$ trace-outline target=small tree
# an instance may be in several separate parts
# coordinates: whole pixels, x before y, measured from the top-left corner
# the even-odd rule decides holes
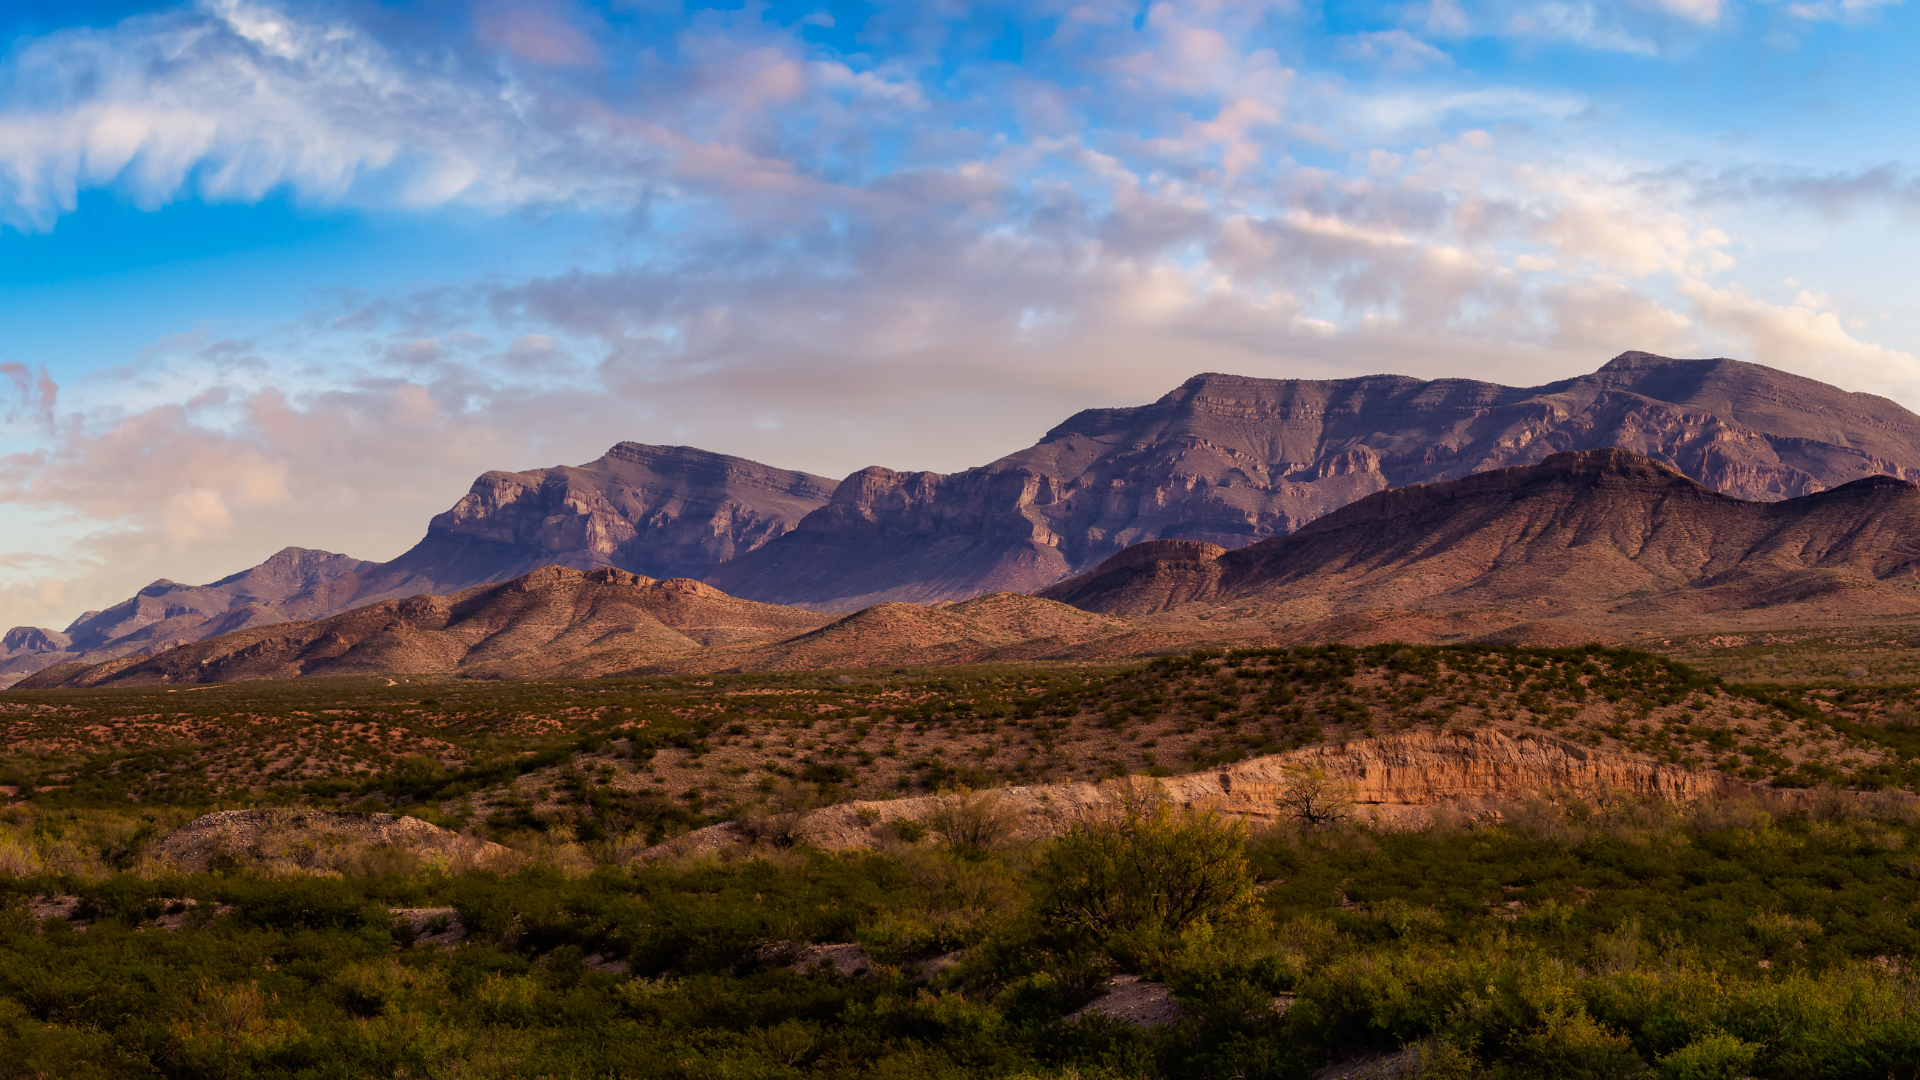
[[[1100,934],[1119,932],[1178,933],[1200,922],[1222,927],[1247,921],[1254,913],[1253,877],[1246,858],[1244,826],[1222,821],[1215,813],[1176,810],[1160,786],[1128,784],[1051,846],[1038,869],[1044,912],[1053,920]]]
[[[1315,830],[1333,827],[1349,820],[1353,811],[1351,785],[1331,779],[1322,767],[1290,767],[1276,801],[1281,815],[1303,829]]]

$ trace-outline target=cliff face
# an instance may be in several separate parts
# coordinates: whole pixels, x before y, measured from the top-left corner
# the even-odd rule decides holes
[[[786,533],[808,513],[826,502],[835,485],[828,479],[691,448],[619,443],[601,458],[582,466],[483,474],[451,509],[431,519],[425,538],[398,558],[328,583],[293,600],[287,608],[305,618],[321,617],[376,600],[428,593],[447,594],[479,584],[509,580],[543,566],[560,565],[584,570],[611,567],[654,578],[700,577],[716,566]]]
[[[1616,449],[1559,453],[1543,462],[1378,493],[1308,524],[1292,535],[1216,555],[1189,547],[1156,545],[1112,559],[1094,571],[1043,590],[1041,596],[1108,614],[1142,615],[1197,601],[1257,600],[1309,619],[1380,609],[1447,611],[1494,605],[1536,618],[1571,617],[1586,623],[1644,619],[1667,623],[1708,612],[1760,612],[1859,616],[1910,611],[1920,606],[1920,556],[1909,540],[1920,527],[1920,486],[1884,475],[1775,503],[1745,501],[1717,493],[1651,459]]]
[[[1709,487],[1742,500],[1771,501],[1817,492],[1868,476],[1920,477],[1920,417],[1883,398],[1851,393],[1761,366],[1723,359],[1682,361],[1629,352],[1590,375],[1530,389],[1479,382],[1379,376],[1334,381],[1266,380],[1223,375],[1199,375],[1157,402],[1137,408],[1088,410],[1053,429],[1035,446],[982,467],[948,475],[867,469],[849,478],[792,532],[713,571],[707,580],[732,593],[778,603],[846,609],[884,600],[936,601],[1000,590],[1031,591],[1088,568],[1142,539],[1181,539],[1237,548],[1287,533],[1373,492],[1535,462],[1562,451],[1617,446],[1656,459]]]
[[[809,512],[826,502],[835,485],[829,479],[690,448],[620,443],[594,463],[519,473],[489,472],[453,508],[431,519],[427,541],[477,542],[506,545],[535,566],[557,564],[589,569],[603,564],[658,578],[695,576],[784,534]]]

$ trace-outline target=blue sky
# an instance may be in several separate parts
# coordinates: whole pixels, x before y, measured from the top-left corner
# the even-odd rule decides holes
[[[59,625],[159,577],[210,581],[291,543],[389,559],[484,471],[585,461],[620,439],[697,445],[837,477],[865,465],[954,470],[1021,448],[1074,409],[1149,401],[1200,370],[1316,378],[1388,371],[1536,384],[1591,370],[1624,349],[1748,358],[1920,407],[1920,325],[1907,264],[1920,214],[1913,6],[1857,0],[1420,3],[678,3],[672,2],[12,2],[0,24],[0,500],[0,624]]]

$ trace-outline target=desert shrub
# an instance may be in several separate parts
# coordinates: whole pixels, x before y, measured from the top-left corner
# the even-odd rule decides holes
[[[823,804],[819,789],[812,784],[781,781],[773,785],[759,804],[748,809],[735,819],[742,833],[751,839],[778,847],[788,847],[797,841],[799,825],[807,813]]]
[[[1658,1073],[1660,1080],[1735,1080],[1747,1076],[1760,1047],[1723,1032],[1715,1032],[1706,1035],[1660,1059]]]
[[[1049,846],[1035,874],[1041,909],[1054,923],[1103,936],[1117,933],[1176,934],[1199,922],[1227,928],[1254,918],[1253,877],[1246,858],[1245,829],[1238,823],[1225,823],[1214,814],[1176,810],[1159,785],[1127,784],[1111,788],[1107,805],[1096,810]]]
[[[0,1080],[34,1080],[45,1077],[71,1078],[75,1080],[146,1075],[146,1071],[118,1051],[111,1036],[102,1032],[76,1029],[43,1023],[28,1015],[18,1003],[0,999]]]
[[[1024,814],[1011,802],[997,792],[996,791],[963,792],[942,797],[927,815],[926,824],[943,836],[948,843],[964,853],[977,857],[1001,845],[1016,833],[1024,821]]]

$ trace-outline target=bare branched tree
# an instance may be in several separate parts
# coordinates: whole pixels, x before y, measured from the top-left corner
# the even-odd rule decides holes
[[[1316,830],[1334,827],[1350,819],[1354,809],[1351,784],[1330,778],[1323,768],[1302,766],[1289,769],[1277,799],[1278,808],[1282,816],[1304,829]]]

